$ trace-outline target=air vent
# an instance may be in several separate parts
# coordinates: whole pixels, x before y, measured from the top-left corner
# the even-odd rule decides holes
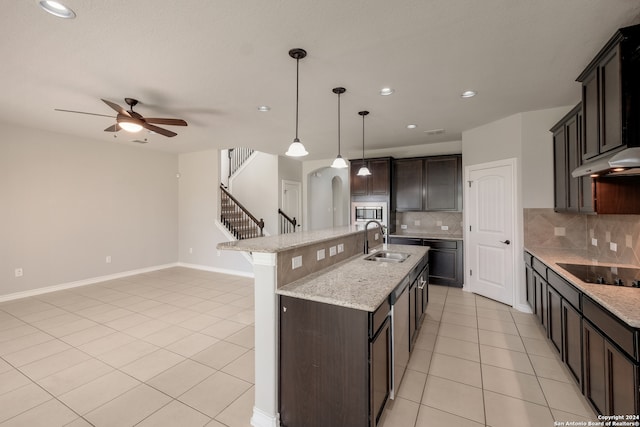
[[[423,131],[428,135],[438,135],[446,133],[444,129],[431,129],[433,130],[429,130]]]

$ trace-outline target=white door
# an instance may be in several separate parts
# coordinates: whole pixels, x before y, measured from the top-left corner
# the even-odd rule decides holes
[[[470,291],[504,303],[513,306],[514,301],[515,233],[514,229],[515,219],[515,198],[514,194],[515,158],[502,161],[466,167],[467,200],[465,204],[466,230],[466,267],[465,275]]]
[[[282,211],[291,218],[295,218],[299,225],[301,222],[301,183],[293,181],[283,180],[282,183]]]

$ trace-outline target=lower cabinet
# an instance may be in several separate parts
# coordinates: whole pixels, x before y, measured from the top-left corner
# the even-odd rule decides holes
[[[534,284],[535,304],[535,313],[543,327],[547,330],[547,322],[548,324],[547,315],[547,283],[545,279],[535,270],[533,273]]]
[[[577,384],[581,387],[583,382],[582,369],[582,317],[579,311],[577,310],[564,299],[562,302],[562,330],[563,334],[562,347],[562,354],[563,360],[567,366]]]
[[[391,350],[391,336],[390,319],[388,316],[370,342],[370,390],[371,414],[376,424],[383,411],[391,389],[391,374],[390,369],[392,361]]]
[[[558,353],[562,354],[562,311],[562,298],[558,292],[551,286],[547,285],[548,323],[548,336]]]

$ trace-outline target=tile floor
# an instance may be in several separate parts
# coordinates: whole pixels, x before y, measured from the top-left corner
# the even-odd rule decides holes
[[[0,426],[116,426],[169,426],[248,427],[252,409],[254,373],[253,287],[250,279],[183,268],[173,268],[0,304]],[[431,286],[428,312],[397,399],[389,403],[382,420],[384,427],[463,426],[553,426],[553,421],[579,421],[595,417],[543,335],[533,315],[522,314],[490,300],[447,287]]]

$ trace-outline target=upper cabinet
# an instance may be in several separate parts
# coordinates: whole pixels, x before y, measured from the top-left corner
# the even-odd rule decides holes
[[[640,84],[640,24],[635,26],[619,29],[576,80],[582,83],[583,139],[581,146],[581,160],[586,161],[622,146],[636,146],[640,145]]]
[[[448,156],[440,156],[395,160],[393,185],[394,191],[394,206],[397,211],[462,211],[462,176],[461,155],[450,155]]]
[[[366,176],[358,176],[357,173],[363,165],[363,160],[351,160],[350,181],[351,197],[375,197],[379,196],[384,197],[390,197],[391,179],[391,158],[378,158],[376,159],[365,159],[364,163],[369,169],[372,175]]]

